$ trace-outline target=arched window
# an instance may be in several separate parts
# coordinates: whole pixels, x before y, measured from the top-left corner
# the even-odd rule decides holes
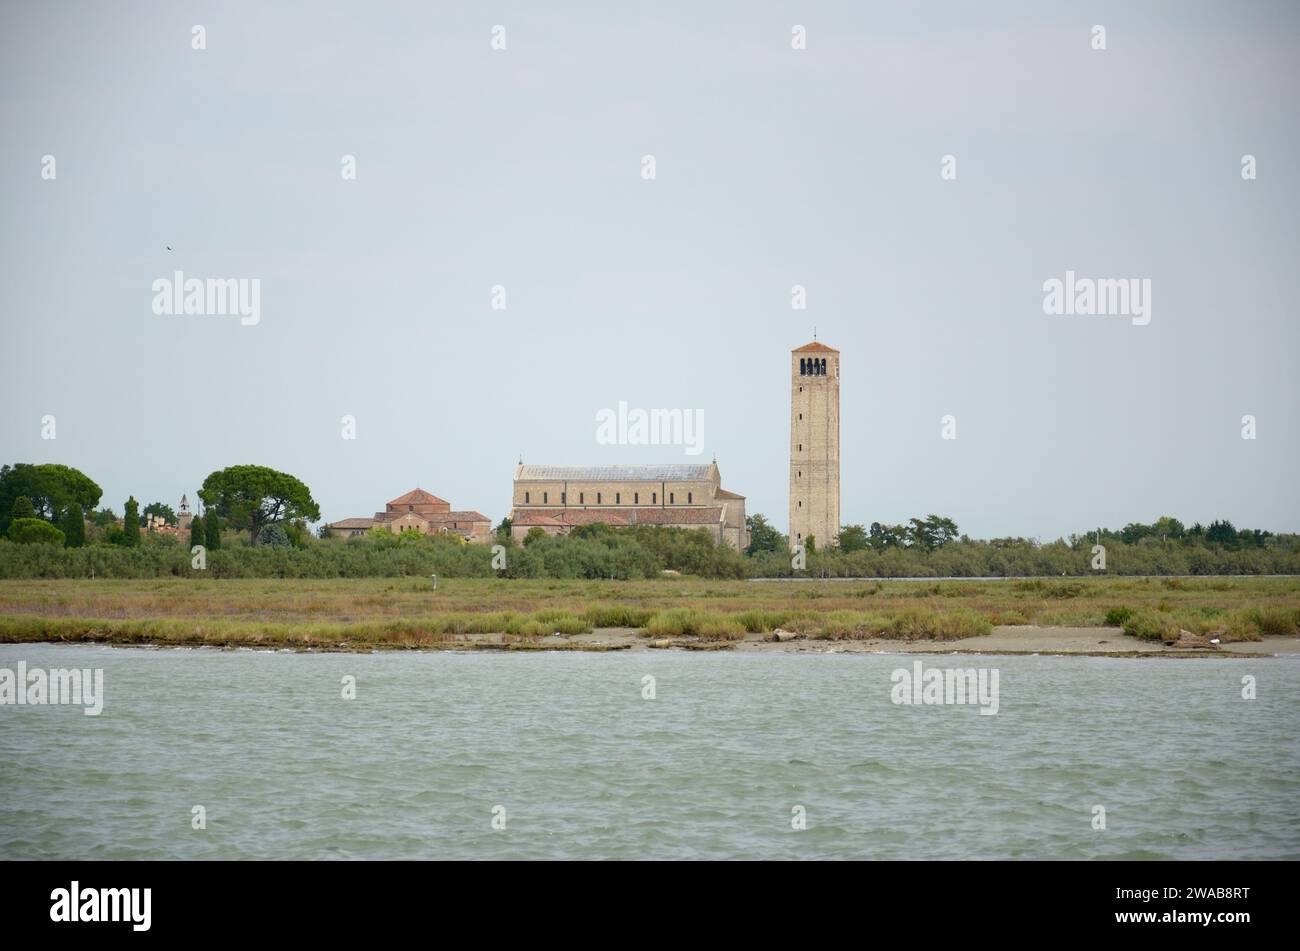
[[[543,502],[545,505],[548,501],[548,493],[544,491],[543,496]]]
[[[670,503],[668,504],[675,504],[675,493],[670,493]]]
[[[616,505],[621,504],[621,493],[616,493]]]
[[[652,493],[652,504],[657,504],[657,493]]]
[[[597,494],[597,504],[601,504],[602,500],[602,495],[599,491]]]
[[[634,493],[634,504],[639,504],[639,492],[635,492],[637,493]]]
[[[820,375],[826,375],[827,363],[826,357],[820,360]]]
[[[689,492],[688,493],[688,504],[691,504],[693,501],[693,493]]]
[[[806,358],[800,358],[800,375],[806,375],[807,371],[807,362]]]
[[[581,492],[580,491],[580,496],[579,503],[581,504],[585,504],[585,493]]]
[[[530,493],[526,491],[525,496],[525,503],[528,504],[530,500]]]

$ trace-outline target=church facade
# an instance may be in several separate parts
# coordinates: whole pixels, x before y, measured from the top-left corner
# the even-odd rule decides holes
[[[520,462],[515,471],[512,504],[512,538],[521,544],[530,530],[537,527],[549,535],[567,534],[573,527],[600,522],[615,527],[652,525],[705,530],[716,541],[740,551],[749,545],[744,496],[723,489],[717,463],[706,465],[678,465],[565,466],[527,465]]]

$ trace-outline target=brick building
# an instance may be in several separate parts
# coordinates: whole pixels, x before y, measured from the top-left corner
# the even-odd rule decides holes
[[[718,465],[642,465],[589,467],[525,465],[521,462],[515,471],[511,535],[520,543],[534,526],[551,535],[566,534],[575,526],[599,522],[613,526],[656,525],[705,530],[716,540],[739,550],[749,546],[744,496],[722,489]]]
[[[373,527],[383,527],[395,533],[403,531],[415,531],[425,534],[456,534],[471,542],[487,544],[491,539],[491,524],[487,517],[475,511],[452,511],[449,503],[422,489],[417,488],[387,503],[384,511],[376,512],[373,518],[350,518],[327,524],[329,534],[335,536],[363,536]]]

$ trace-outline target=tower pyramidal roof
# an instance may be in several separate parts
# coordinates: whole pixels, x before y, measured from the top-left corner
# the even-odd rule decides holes
[[[826,345],[817,341],[813,341],[795,349],[791,352],[826,352],[839,353],[837,349]]]

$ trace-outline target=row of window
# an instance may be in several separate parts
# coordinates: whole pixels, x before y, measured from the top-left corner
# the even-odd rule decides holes
[[[806,376],[810,375],[823,376],[827,374],[827,362],[826,358],[800,358],[800,376]]]
[[[542,495],[542,504],[549,504],[549,493],[544,491]],[[560,498],[561,504],[567,504],[567,492],[560,492]],[[531,492],[525,491],[525,504],[531,504]],[[602,504],[603,493],[596,492],[596,504]],[[585,504],[585,492],[579,492],[579,504]],[[693,504],[693,492],[687,492],[687,504]],[[640,504],[639,497],[639,492],[634,492],[633,504]],[[621,504],[621,493],[615,493],[615,504]],[[657,504],[657,493],[651,493],[651,504]],[[669,504],[675,504],[675,493],[669,493]]]

